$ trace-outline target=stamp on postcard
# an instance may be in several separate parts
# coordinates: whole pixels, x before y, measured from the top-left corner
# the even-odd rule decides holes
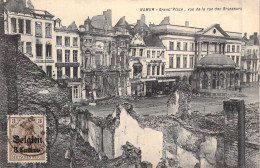
[[[43,115],[7,115],[8,123],[8,128],[7,132],[8,136],[8,162],[11,163],[43,163],[47,161],[47,157],[46,153],[47,147],[46,139],[47,134],[46,129],[46,117]]]

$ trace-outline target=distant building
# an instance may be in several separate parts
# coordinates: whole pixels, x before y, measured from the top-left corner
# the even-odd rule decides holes
[[[169,16],[167,17],[158,25],[150,25],[152,32],[159,36],[166,48],[165,56],[167,60],[166,69],[166,76],[175,76],[179,80],[190,83],[194,89],[213,89],[230,88],[240,84],[240,80],[239,72],[241,57],[241,33],[224,31],[219,24],[215,24],[207,28],[190,27],[188,22],[185,22],[185,26],[175,25],[170,24]],[[224,81],[229,80],[231,81],[225,83],[222,87],[219,80],[223,77],[219,73],[219,69],[215,71],[214,67],[227,66],[224,64],[220,64],[212,62],[207,64],[207,71],[204,67],[203,70],[197,67],[198,64],[200,66],[200,60],[205,57],[212,54],[219,54],[224,56],[222,57],[217,56],[221,61],[221,62],[228,58],[229,62],[234,62],[235,68],[226,72],[221,72],[224,76]],[[217,59],[207,59],[208,61]]]
[[[246,32],[242,40],[242,50],[241,69],[241,81],[243,85],[249,85],[255,83],[259,81],[258,72],[259,74],[259,40],[256,32],[248,37]]]
[[[79,32],[75,22],[73,22],[67,27],[62,25],[62,23],[60,19],[59,18],[55,20],[55,38],[54,36],[55,49],[53,53],[55,61],[55,79],[60,82],[62,83],[66,83],[66,84],[71,90],[71,97],[73,102],[77,102],[81,101],[81,87],[82,83],[80,71],[82,61],[80,49],[80,43]]]
[[[164,93],[167,89],[166,85],[170,83],[165,78],[166,74],[165,73],[166,59],[164,55],[165,48],[160,38],[152,33],[149,27],[145,23],[145,16],[141,14],[141,20],[137,20],[137,24],[133,28],[134,32],[134,36],[131,41],[130,46],[129,60],[129,65],[131,70],[130,74],[131,90],[131,95],[142,96],[148,96],[158,92]]]
[[[129,82],[128,53],[130,38],[130,34],[128,28],[123,23],[117,24],[114,28],[112,25],[112,10],[103,11],[103,15],[98,15],[91,18],[93,19],[88,18],[85,20],[84,25],[80,25],[80,43],[83,60],[82,76],[83,78],[83,88],[82,95],[83,99],[93,100],[105,98],[115,96],[123,96],[129,94]]]

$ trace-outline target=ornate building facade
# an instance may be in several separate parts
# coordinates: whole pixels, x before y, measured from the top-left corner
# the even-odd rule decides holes
[[[94,16],[92,19],[86,19],[83,25],[80,26],[80,40],[81,50],[83,58],[82,66],[83,89],[82,93],[83,99],[94,100],[115,96],[123,96],[129,94],[129,89],[130,87],[128,82],[129,80],[128,55],[130,38],[130,34],[128,30],[124,25],[118,24],[114,27],[112,25],[112,14],[111,10],[103,11],[103,15]]]

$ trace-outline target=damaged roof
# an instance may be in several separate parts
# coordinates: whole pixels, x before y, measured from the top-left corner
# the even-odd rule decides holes
[[[67,30],[74,31],[78,31],[78,28],[74,20],[67,28]]]
[[[31,3],[30,8],[28,7],[26,7],[25,1],[21,0],[10,0],[5,3],[5,7],[8,11],[18,13],[28,14],[42,16],[47,16],[52,18],[55,16],[53,15],[47,11],[45,10],[39,10],[31,8],[34,6]]]
[[[130,25],[131,24],[127,24],[129,23],[125,20],[125,16],[124,16],[122,17],[121,17],[115,26],[116,27],[124,27],[128,30],[131,35],[134,35],[134,32]]]
[[[146,46],[149,47],[164,47],[164,46],[161,39],[156,35],[152,34],[148,35],[150,36],[144,36],[143,39],[145,43]]]

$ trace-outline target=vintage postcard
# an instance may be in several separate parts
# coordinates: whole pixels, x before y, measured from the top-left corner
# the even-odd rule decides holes
[[[259,0],[102,0],[0,0],[0,146],[0,167],[56,168],[94,168],[98,167],[119,168],[260,168],[259,98],[260,70],[260,11]]]

